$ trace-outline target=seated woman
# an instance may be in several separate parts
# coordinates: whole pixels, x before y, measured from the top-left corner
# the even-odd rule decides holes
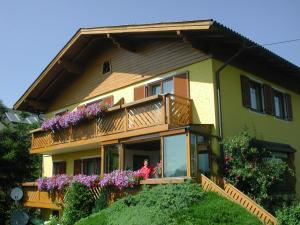
[[[146,159],[145,158],[143,167],[139,170],[142,175],[143,175],[144,179],[148,179],[153,171],[153,167],[152,169],[149,165],[149,161],[150,160]]]

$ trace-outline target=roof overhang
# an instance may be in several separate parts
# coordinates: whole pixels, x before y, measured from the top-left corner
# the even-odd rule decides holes
[[[199,49],[212,55],[218,59],[223,60],[231,56],[239,49],[244,46],[253,46],[239,57],[235,62],[245,68],[246,70],[255,68],[260,69],[259,74],[264,73],[266,79],[272,80],[300,94],[300,69],[296,66],[250,40],[212,20],[201,20],[199,21],[192,21],[165,23],[133,25],[79,29],[71,39],[62,49],[15,104],[13,109],[32,111],[47,111],[47,104],[59,89],[63,87],[63,84],[73,80],[82,73],[85,65],[93,54],[113,45],[132,51],[136,51],[136,46],[146,41],[157,40],[179,40],[188,42],[195,48]]]

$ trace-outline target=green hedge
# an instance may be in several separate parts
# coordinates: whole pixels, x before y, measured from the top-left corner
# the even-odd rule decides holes
[[[215,224],[242,225],[247,224],[256,225],[261,224],[258,219],[251,215],[244,209],[239,206],[224,199],[213,193],[204,193],[198,184],[192,183],[159,185],[150,189],[146,186],[140,193],[134,196],[128,196],[119,200],[107,208],[78,221],[75,225],[160,225],[173,224],[171,225],[182,224],[188,225],[197,224],[204,225]]]

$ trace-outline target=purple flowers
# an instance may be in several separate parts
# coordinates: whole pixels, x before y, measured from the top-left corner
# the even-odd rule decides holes
[[[102,188],[113,188],[118,190],[122,190],[128,188],[133,187],[133,186],[138,184],[139,180],[143,179],[142,178],[142,175],[137,171],[132,171],[116,170],[111,173],[107,174],[105,174],[103,178],[100,180],[99,185]]]
[[[80,175],[75,175],[73,178],[73,182],[78,182],[85,185],[86,186],[90,188],[97,187],[100,179],[100,177],[96,175],[92,175],[90,176],[79,174]]]
[[[80,123],[82,120],[87,119],[95,118],[101,116],[103,116],[103,111],[108,108],[107,107],[106,105],[101,105],[98,103],[94,103],[71,112],[68,112],[63,115],[58,115],[43,122],[42,127],[41,125],[42,130],[46,131],[50,130],[53,132],[60,129],[65,129],[71,126],[74,126]]]
[[[129,171],[117,170],[105,175],[102,179],[98,175],[93,175],[89,176],[80,174],[79,175],[71,176],[65,175],[65,174],[53,176],[48,178],[41,178],[37,179],[37,185],[39,190],[47,191],[51,193],[55,191],[62,191],[69,186],[74,182],[78,182],[90,188],[100,187],[101,188],[109,188],[120,191],[129,188],[133,187],[139,183],[143,176],[137,171]]]
[[[64,190],[67,186],[69,186],[72,180],[72,178],[64,174],[60,175],[53,176],[49,178],[41,178],[37,179],[37,182],[38,190],[45,190],[49,192],[52,192],[56,190],[60,191]]]

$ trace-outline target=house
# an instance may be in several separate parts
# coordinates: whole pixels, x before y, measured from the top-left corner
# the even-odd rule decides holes
[[[17,123],[33,124],[42,122],[44,120],[43,115],[38,115],[31,113],[27,113],[26,111],[25,115],[23,112],[10,109],[7,108],[6,111],[3,116],[3,120],[4,121],[0,122],[0,130],[4,129],[8,124],[11,125],[13,125]]]
[[[119,168],[136,170],[141,167],[144,159],[148,158],[152,167],[162,160],[163,166],[162,178],[198,177],[202,172],[215,179],[223,173],[221,165],[223,154],[219,142],[222,138],[234,135],[246,128],[256,139],[256,144],[263,146],[272,152],[274,156],[288,161],[295,171],[297,181],[295,188],[299,197],[300,192],[300,141],[296,134],[300,126],[300,68],[271,52],[261,46],[213,20],[194,21],[88,28],[80,29],[62,49],[15,104],[13,109],[44,112],[47,118],[82,109],[81,107],[95,103],[111,105],[103,117],[86,120],[77,125],[53,132],[40,129],[32,131],[32,141],[31,154],[43,154],[43,176],[63,173],[72,174],[103,174]],[[54,205],[43,197],[33,195],[32,199],[25,199],[26,206],[56,209]]]

